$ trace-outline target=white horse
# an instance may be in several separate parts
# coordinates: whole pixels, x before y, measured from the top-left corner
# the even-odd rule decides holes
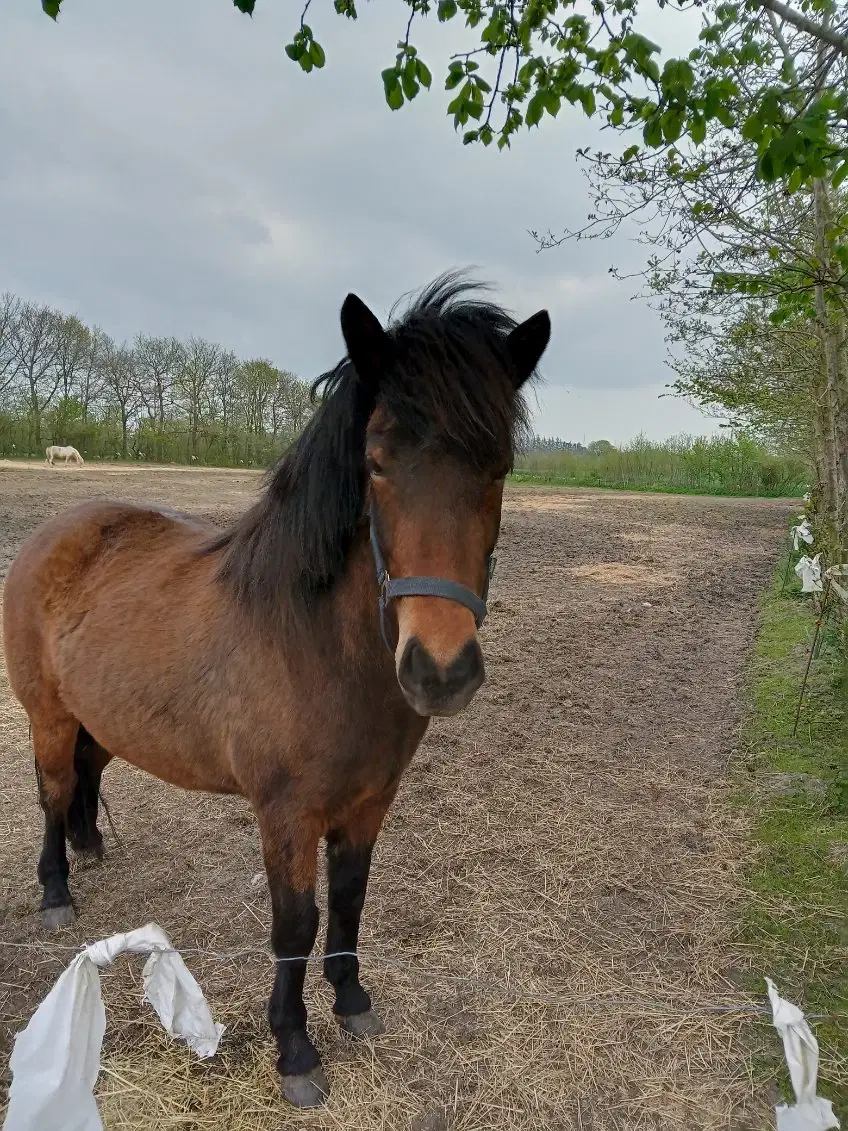
[[[66,463],[71,462],[81,465],[84,463],[83,458],[76,448],[69,446],[52,445],[46,449],[46,461],[49,466],[53,466],[56,460],[62,460]]]

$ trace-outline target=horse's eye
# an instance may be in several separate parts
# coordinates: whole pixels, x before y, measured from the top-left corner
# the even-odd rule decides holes
[[[381,476],[384,474],[383,469],[379,462],[371,456],[369,456],[366,461],[367,469],[370,475],[377,476]]]

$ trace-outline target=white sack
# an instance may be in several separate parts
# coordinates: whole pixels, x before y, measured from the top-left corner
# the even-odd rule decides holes
[[[86,947],[64,971],[22,1032],[17,1035],[10,1061],[13,1076],[3,1131],[103,1131],[93,1092],[100,1068],[100,1057],[105,1025],[105,1012],[101,996],[98,967],[110,965],[123,952],[150,953],[143,972],[144,999],[152,1005],[167,1031],[174,1037],[184,1039],[201,1059],[215,1055],[224,1027],[213,1022],[208,1005],[198,985],[162,929],[153,923],[134,931],[117,934]]]
[[[797,552],[803,542],[811,546],[814,540],[813,532],[808,519],[803,515],[799,517],[799,523],[791,527],[791,533],[793,540],[793,547]]]
[[[841,1127],[830,1101],[816,1095],[819,1053],[818,1044],[799,1008],[780,997],[772,979],[765,978],[773,1012],[773,1023],[781,1036],[796,1102],[794,1105],[777,1105],[776,1110],[776,1131],[825,1131]]]
[[[812,559],[805,555],[800,558],[793,570],[801,580],[802,584],[802,592],[807,593],[822,592],[823,588],[820,554],[816,554]]]

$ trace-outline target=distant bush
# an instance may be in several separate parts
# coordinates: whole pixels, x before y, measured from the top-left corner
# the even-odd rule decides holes
[[[516,459],[516,479],[556,484],[727,495],[781,497],[802,494],[812,474],[805,462],[797,457],[777,454],[745,435],[699,438],[682,435],[661,443],[649,441],[642,435],[620,449],[606,444],[591,445],[587,453],[530,450]]]

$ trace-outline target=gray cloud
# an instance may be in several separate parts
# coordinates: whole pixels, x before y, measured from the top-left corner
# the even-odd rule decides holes
[[[337,314],[343,295],[354,289],[381,314],[403,293],[449,267],[475,264],[521,316],[547,305],[553,315],[554,337],[544,368],[551,394],[540,394],[539,428],[572,436],[579,417],[588,432],[624,439],[637,429],[704,428],[704,423],[682,404],[657,410],[656,388],[665,380],[661,324],[606,272],[611,262],[635,267],[642,253],[626,241],[573,245],[539,255],[526,230],[579,225],[589,206],[573,153],[578,144],[598,143],[598,131],[575,113],[521,138],[506,154],[462,146],[444,115],[445,93],[437,90],[397,115],[384,106],[378,71],[392,60],[401,9],[367,4],[357,25],[338,19],[329,8],[313,21],[329,56],[326,71],[305,76],[282,52],[297,19],[291,8],[265,0],[250,21],[225,0],[67,0],[59,24],[52,24],[31,0],[4,0],[0,24],[0,290],[7,288],[74,310],[120,337],[143,331],[211,336],[245,355],[264,355],[308,377],[332,365],[342,349]],[[438,78],[451,31],[432,24],[415,39]]]

